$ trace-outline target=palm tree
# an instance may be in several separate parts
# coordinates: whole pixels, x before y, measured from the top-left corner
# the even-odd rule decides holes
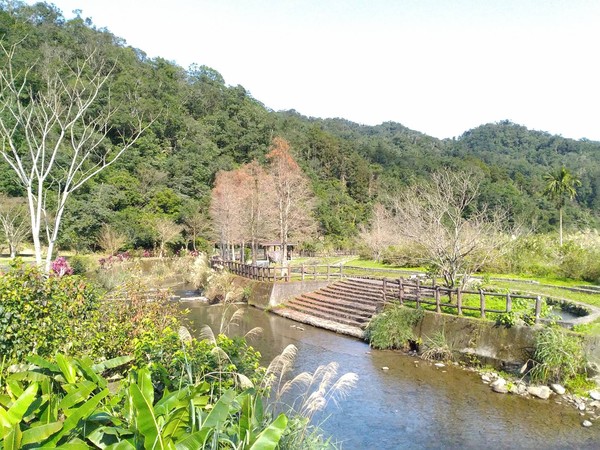
[[[570,171],[563,166],[558,171],[546,173],[543,178],[546,183],[546,188],[544,194],[548,196],[550,200],[555,201],[559,212],[559,239],[561,248],[563,244],[563,220],[562,212],[567,199],[572,200],[576,197],[576,187],[581,186],[581,181],[573,175],[572,175]]]

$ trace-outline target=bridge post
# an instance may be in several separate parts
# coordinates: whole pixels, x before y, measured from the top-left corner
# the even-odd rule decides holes
[[[330,265],[328,262],[327,267],[327,281],[330,281]]]
[[[480,299],[480,311],[481,318],[485,318],[485,295],[483,289],[479,289]]]
[[[303,263],[301,266],[301,281],[305,281],[305,267]]]
[[[416,307],[418,310],[421,306],[420,303],[421,291],[420,293],[421,288],[420,285],[420,281],[417,277],[416,282]]]
[[[383,303],[386,304],[387,302],[387,297],[386,293],[387,287],[387,279],[385,278],[383,278],[383,282],[382,297]]]
[[[512,298],[509,292],[506,295],[506,313],[507,313],[511,312],[512,308]]]
[[[535,307],[535,323],[537,324],[539,321],[541,314],[541,296],[538,295],[536,298]]]
[[[435,295],[436,307],[436,311],[437,313],[441,313],[440,296],[440,290],[439,286],[435,286]]]
[[[457,289],[457,311],[458,315],[462,315],[462,292],[459,286]]]
[[[404,299],[404,289],[402,277],[398,279],[399,291],[399,301],[400,305],[403,305]]]

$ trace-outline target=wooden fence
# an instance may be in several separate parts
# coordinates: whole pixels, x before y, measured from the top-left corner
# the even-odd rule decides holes
[[[487,313],[496,313],[500,314],[513,312],[513,300],[523,300],[534,303],[533,310],[535,324],[539,322],[541,316],[542,302],[542,296],[525,295],[510,293],[504,293],[488,292],[481,289],[477,290],[463,290],[459,288],[449,288],[441,286],[422,284],[418,278],[413,282],[401,279],[393,280],[385,278],[382,281],[382,292],[384,304],[392,300],[397,300],[401,305],[410,302],[414,303],[416,308],[420,308],[424,305],[434,306],[437,313],[441,313],[444,307],[446,312],[463,315],[465,311],[477,311],[481,318],[485,318]],[[498,298],[502,300],[498,303],[503,304],[502,309],[486,307],[490,298]],[[465,296],[470,296],[468,303],[463,302]],[[474,302],[473,297],[478,299]]]
[[[395,300],[401,304],[414,303],[416,308],[421,308],[425,305],[433,306],[436,312],[441,313],[443,307],[445,312],[464,315],[465,311],[476,311],[480,317],[485,318],[487,313],[510,313],[513,309],[513,300],[520,299],[530,302],[534,301],[533,311],[535,323],[539,321],[541,315],[542,303],[541,296],[524,295],[507,293],[488,292],[481,289],[477,290],[463,290],[459,288],[449,288],[436,285],[434,280],[428,279],[422,274],[418,275],[412,275],[408,280],[398,275],[406,275],[412,272],[395,269],[376,269],[337,265],[314,265],[262,267],[249,265],[231,261],[226,261],[222,263],[231,273],[258,281],[281,282],[313,280],[325,280],[329,281],[346,278],[364,278],[366,283],[381,283],[381,289],[383,304]],[[500,307],[492,308],[487,307],[493,298],[503,300],[493,303],[504,305]],[[393,274],[393,278],[384,277],[383,274]]]

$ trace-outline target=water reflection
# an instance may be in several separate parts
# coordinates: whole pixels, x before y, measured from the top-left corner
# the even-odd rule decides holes
[[[335,361],[340,364],[340,373],[353,371],[359,375],[359,382],[348,398],[340,402],[339,409],[332,405],[317,420],[328,419],[323,422],[323,429],[343,443],[343,449],[464,448],[481,448],[487,446],[498,448],[600,448],[600,422],[588,430],[581,427],[582,417],[572,408],[555,404],[554,401],[528,400],[509,395],[494,394],[480,381],[478,376],[453,367],[438,368],[421,360],[390,351],[371,350],[366,344],[358,340],[297,323],[253,308],[248,308],[239,327],[230,328],[232,334],[244,334],[253,327],[260,326],[265,331],[251,343],[260,351],[266,364],[289,344],[297,345],[298,351],[294,372],[313,371],[320,365]],[[217,332],[222,314],[222,307],[186,303],[185,307],[191,310],[190,317],[198,327],[208,323]],[[380,370],[384,366],[390,367],[388,371]]]

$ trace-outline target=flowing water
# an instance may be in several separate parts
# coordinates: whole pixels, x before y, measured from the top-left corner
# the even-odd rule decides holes
[[[573,407],[556,404],[556,396],[547,401],[493,393],[488,386],[484,385],[477,374],[452,367],[439,368],[427,362],[395,352],[373,350],[359,340],[297,323],[251,307],[245,307],[246,313],[239,327],[230,328],[229,334],[243,334],[257,325],[265,331],[250,343],[260,351],[266,364],[290,343],[299,348],[294,368],[295,373],[306,371],[312,372],[320,365],[335,361],[340,364],[340,373],[355,372],[360,377],[356,387],[338,406],[329,404],[325,413],[322,428],[346,449],[373,449],[498,448],[556,449],[561,448],[600,449],[600,420],[590,428],[583,428],[580,423],[585,419]],[[191,310],[190,317],[197,327],[208,323],[217,333],[222,315],[222,307],[186,302],[185,307]],[[381,370],[385,365],[389,370]]]

